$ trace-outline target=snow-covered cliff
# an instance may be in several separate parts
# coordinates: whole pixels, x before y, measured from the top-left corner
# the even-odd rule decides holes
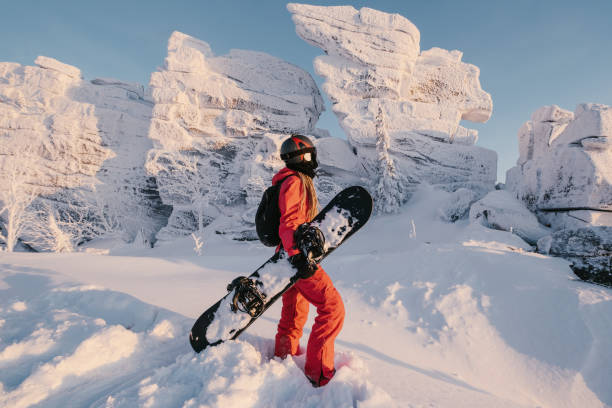
[[[311,134],[317,131],[314,127],[323,108],[323,102],[316,84],[308,73],[295,66],[267,54],[251,51],[233,50],[226,56],[214,56],[208,43],[175,31],[169,39],[167,57],[163,69],[152,74],[150,83],[155,104],[149,135],[155,146],[149,153],[146,166],[148,171],[157,178],[162,200],[174,208],[167,227],[161,233],[161,237],[187,233],[198,230],[219,218],[229,218],[233,221],[225,225],[224,231],[236,237],[250,238],[253,231],[247,225],[253,223],[254,212],[264,189],[269,185],[274,171],[283,167],[277,153],[281,142],[291,133]]]
[[[315,71],[325,78],[324,90],[333,102],[333,109],[347,135],[349,143],[363,163],[376,187],[379,209],[392,210],[408,198],[415,185],[423,182],[451,190],[466,187],[476,190],[481,195],[494,187],[496,170],[496,152],[473,146],[477,138],[477,131],[459,126],[462,119],[484,123],[491,116],[492,104],[490,95],[481,89],[479,81],[479,68],[461,61],[462,53],[435,48],[420,52],[420,31],[407,19],[397,14],[390,14],[367,8],[356,10],[350,6],[328,7],[297,4],[288,4],[288,10],[292,13],[298,35],[309,43],[322,49],[326,55],[317,57],[314,62]]]
[[[28,192],[39,196],[33,205],[44,213],[53,213],[65,221],[70,219],[73,232],[78,232],[77,240],[90,238],[98,233],[117,232],[124,234],[125,239],[132,239],[140,232],[145,239],[152,239],[157,230],[165,223],[164,207],[159,200],[154,180],[144,172],[145,153],[153,146],[147,136],[153,103],[145,94],[143,86],[110,79],[83,80],[79,69],[47,57],[37,57],[35,66],[23,66],[13,63],[0,63],[0,154],[2,158],[0,166],[4,182],[0,188],[5,193],[13,184],[26,185]],[[33,237],[32,246],[36,247],[40,243]]]

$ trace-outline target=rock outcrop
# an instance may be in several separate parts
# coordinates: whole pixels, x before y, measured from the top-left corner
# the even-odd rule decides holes
[[[520,156],[515,167],[507,171],[506,188],[512,192],[537,214],[539,221],[557,231],[542,242],[551,242],[550,254],[566,258],[572,262],[572,269],[582,278],[612,285],[609,248],[606,256],[600,251],[602,236],[612,225],[612,137],[612,107],[598,104],[580,104],[573,113],[553,105],[542,107],[533,114],[531,120],[525,123],[519,132],[519,142]]]
[[[314,62],[315,71],[326,79],[323,89],[333,102],[333,109],[346,133],[351,148],[355,150],[374,183],[380,210],[392,210],[408,198],[416,185],[423,182],[452,191],[463,187],[474,189],[480,196],[493,189],[496,176],[496,152],[473,146],[477,138],[477,131],[459,126],[461,120],[484,122],[490,117],[492,109],[491,97],[480,88],[478,67],[461,62],[462,52],[435,48],[420,52],[420,31],[407,19],[397,14],[390,14],[367,8],[357,10],[349,6],[330,7],[290,4],[287,9],[292,13],[297,34],[307,42],[322,49],[326,55],[317,57]]]
[[[612,286],[612,227],[604,226],[596,226],[573,229],[563,229],[541,239],[537,243],[538,251],[542,253],[565,258],[571,262],[571,267],[576,275],[585,280]]]
[[[0,140],[0,151],[5,158],[13,158],[31,169],[29,183],[36,186],[43,193],[53,193],[60,189],[76,187],[95,184],[95,176],[100,169],[103,162],[113,156],[113,151],[104,145],[98,127],[98,121],[94,105],[76,101],[73,94],[84,82],[78,69],[47,57],[38,57],[36,61],[37,66],[23,66],[13,63],[0,63],[0,131],[3,136]]]
[[[278,156],[279,144],[291,133],[311,134],[318,132],[314,127],[323,108],[323,102],[316,84],[308,73],[293,65],[266,54],[252,51],[233,50],[226,56],[214,56],[208,43],[175,31],[169,39],[167,57],[163,69],[152,74],[150,83],[155,104],[149,135],[155,146],[149,153],[146,166],[150,174],[156,177],[163,202],[174,208],[167,227],[159,235],[164,238],[196,231],[216,220],[229,219],[222,231],[240,239],[253,239],[254,212],[264,190],[270,183],[273,173],[283,165]]]
[[[574,113],[562,109],[557,106],[546,106],[537,110],[518,132],[520,156],[515,167],[507,171],[506,189],[512,191],[536,213],[541,221],[556,230],[567,228],[575,229],[590,226],[612,226],[612,143],[612,108],[604,105],[594,104],[580,104]]]
[[[105,232],[120,232],[127,241],[139,233],[149,241],[167,220],[167,210],[160,201],[154,179],[146,174],[144,168],[146,152],[153,146],[147,135],[153,105],[142,85],[126,83],[111,79],[83,80],[77,68],[46,57],[37,57],[35,66],[23,66],[12,63],[0,63],[0,154],[2,158],[1,171],[6,181],[6,172],[15,162],[24,172],[22,182],[27,184],[40,196],[34,206],[53,210],[83,224],[77,240],[88,239]]]

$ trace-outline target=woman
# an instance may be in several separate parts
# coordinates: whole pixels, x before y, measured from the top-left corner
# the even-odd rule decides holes
[[[318,212],[318,202],[313,183],[313,178],[317,167],[316,150],[313,144],[307,137],[300,135],[293,135],[281,145],[281,157],[287,166],[274,175],[273,184],[282,183],[279,195],[280,221],[279,234],[281,241],[278,250],[282,247],[289,257],[290,262],[298,271],[299,281],[282,295],[282,310],[275,342],[275,355],[284,358],[288,355],[297,355],[303,328],[308,316],[309,302],[317,308],[317,315],[308,342],[306,354],[305,374],[315,387],[327,384],[335,374],[334,361],[334,340],[342,328],[344,317],[344,307],[341,297],[326,273],[319,265],[311,266],[305,256],[295,247],[294,232],[302,224],[310,221]]]

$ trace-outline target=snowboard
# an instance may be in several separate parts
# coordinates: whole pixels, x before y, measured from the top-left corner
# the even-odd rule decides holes
[[[190,332],[190,344],[197,353],[210,346],[216,345],[228,340],[234,340],[245,330],[297,281],[296,271],[291,265],[285,252],[281,249],[248,277],[238,277],[227,286],[228,293],[216,303],[209,308],[198,318]],[[372,212],[373,200],[365,188],[357,186],[352,186],[341,191],[327,204],[309,224],[320,229],[325,239],[322,255],[312,261],[319,263],[336,249],[367,222]]]

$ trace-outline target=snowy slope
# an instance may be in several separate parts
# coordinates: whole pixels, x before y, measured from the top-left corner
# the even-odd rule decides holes
[[[275,305],[237,341],[226,343],[197,355],[188,347],[187,334],[194,318],[222,295],[230,278],[251,272],[271,254],[269,249],[253,243],[232,242],[214,234],[207,235],[202,257],[195,256],[187,239],[149,250],[98,242],[111,250],[109,256],[90,253],[54,254],[0,253],[0,406],[207,407],[494,407],[598,407],[612,405],[612,292],[607,288],[576,281],[566,261],[528,252],[528,246],[516,236],[463,221],[448,225],[439,218],[452,195],[443,192],[424,190],[417,193],[400,215],[376,217],[323,264],[345,300],[347,317],[336,346],[337,375],[326,388],[313,389],[302,374],[303,356],[283,361],[271,357],[279,305]]]

